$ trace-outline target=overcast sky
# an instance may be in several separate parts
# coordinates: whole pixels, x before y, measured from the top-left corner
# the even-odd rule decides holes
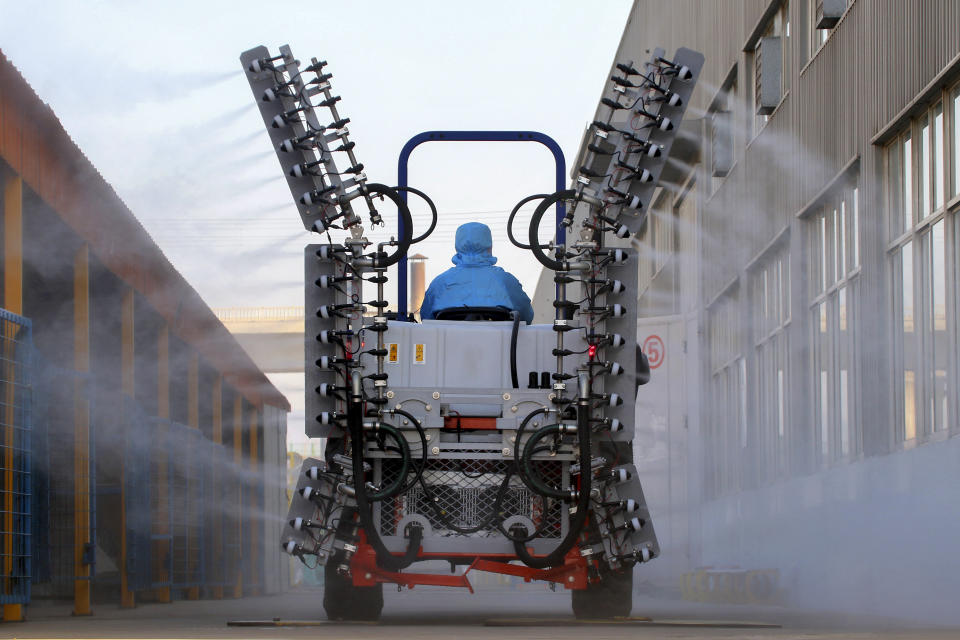
[[[592,117],[631,7],[631,0],[491,0],[481,3],[440,1],[368,2],[124,2],[95,0],[35,3],[0,0],[0,48],[57,114],[70,135],[135,214],[178,269],[212,307],[302,305],[302,247],[308,242],[237,57],[242,51],[263,44],[273,52],[287,42],[300,60],[327,59],[342,116],[351,118],[351,139],[371,181],[396,185],[397,156],[404,143],[418,132],[434,129],[532,129],[554,137],[571,163],[585,126]],[[540,270],[533,257],[508,245],[504,224],[510,208],[526,194],[554,191],[554,164],[547,149],[532,143],[469,144],[437,143],[419,148],[410,159],[410,184],[428,192],[441,210],[441,223],[432,237],[415,248],[428,256],[427,279],[449,267],[455,226],[475,218],[491,225],[500,264],[517,275],[531,296]],[[296,407],[302,406],[302,383],[280,381]],[[424,222],[425,207],[414,206],[415,222]]]

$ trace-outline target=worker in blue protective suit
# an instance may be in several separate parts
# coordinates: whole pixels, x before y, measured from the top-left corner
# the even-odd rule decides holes
[[[455,242],[456,253],[451,260],[455,266],[442,273],[433,280],[426,292],[420,311],[421,319],[433,319],[438,311],[454,308],[477,307],[503,307],[518,312],[521,319],[529,324],[533,318],[533,308],[519,281],[511,274],[496,266],[497,258],[492,255],[492,236],[489,226],[478,222],[462,224],[456,231]]]

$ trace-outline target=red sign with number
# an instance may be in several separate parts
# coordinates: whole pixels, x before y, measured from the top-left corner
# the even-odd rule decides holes
[[[661,338],[656,335],[652,335],[646,338],[642,346],[642,350],[647,356],[649,363],[651,369],[656,369],[662,364],[665,356],[665,346]]]

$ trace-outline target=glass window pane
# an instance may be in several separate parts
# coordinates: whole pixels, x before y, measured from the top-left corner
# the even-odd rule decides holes
[[[848,368],[841,368],[840,372],[839,381],[840,435],[840,455],[846,457],[850,452],[850,430],[849,417]]]
[[[903,226],[903,231],[911,230],[913,223],[913,208],[912,157],[912,139],[908,133],[904,140],[902,148],[902,154],[900,158],[900,164],[902,172],[901,192],[902,198]]]
[[[837,221],[838,233],[839,233],[837,247],[837,264],[838,270],[837,280],[842,279],[846,273],[847,236],[846,229],[846,203],[842,199],[840,203],[840,208],[838,212],[839,217]]]
[[[916,437],[916,378],[917,344],[914,331],[914,299],[912,243],[907,243],[901,250],[901,272],[903,332],[903,379],[904,401],[904,439],[909,440]]]
[[[783,320],[784,323],[790,320],[791,314],[790,285],[790,255],[786,254],[782,263],[784,270],[782,277]]]
[[[827,261],[828,257],[827,248],[827,227],[826,214],[822,214],[820,220],[819,228],[820,242],[820,280],[821,284],[820,291],[826,291],[827,287]]]
[[[858,188],[854,188],[852,194],[851,228],[852,254],[852,268],[858,267],[860,263],[859,258],[859,197]]]
[[[846,287],[838,289],[839,324],[839,328],[841,332],[847,331],[847,300]],[[843,340],[842,336],[840,340]]]
[[[908,242],[901,248],[902,284],[902,303],[903,331],[912,334],[914,330],[914,316],[913,271],[912,243]]]
[[[747,381],[746,360],[740,357],[738,365],[739,400],[738,409],[738,413],[740,421],[740,446],[744,449],[747,445]]]
[[[933,372],[930,382],[932,390],[931,399],[931,410],[932,427],[935,432],[947,429],[948,382],[950,341],[947,331],[947,312],[945,240],[945,221],[940,219],[932,228],[932,235],[930,265],[932,338]]]
[[[830,461],[831,402],[832,398],[830,391],[830,371],[832,367],[832,355],[830,347],[829,318],[829,307],[827,302],[818,304],[819,326],[820,331],[815,344],[816,356],[819,372],[820,434],[821,454],[824,461]]]
[[[850,428],[849,399],[848,387],[851,356],[851,348],[850,331],[848,331],[848,302],[847,287],[838,289],[837,301],[839,332],[836,340],[839,369],[838,389],[839,427],[839,434],[840,456],[846,456],[850,453],[849,444],[850,440],[849,436]]]
[[[899,236],[904,227],[902,206],[903,202],[902,191],[903,186],[902,163],[902,150],[899,140],[889,146],[887,150],[887,194],[888,226],[891,239]]]
[[[933,119],[932,156],[933,172],[933,195],[934,193],[933,206],[934,209],[940,209],[944,203],[945,176],[944,171],[943,143],[944,135],[943,129],[944,123],[942,104],[939,104],[934,108]]]
[[[828,258],[827,259],[827,284],[831,285],[836,282],[837,278],[836,265],[837,243],[837,212],[835,209],[830,211],[827,227],[828,234],[827,243]]]
[[[930,164],[931,156],[930,125],[926,121],[922,126],[918,150],[919,160],[919,173],[918,178],[919,184],[920,206],[918,220],[927,216],[931,210],[931,169]]]
[[[960,194],[960,86],[954,91],[952,103],[953,104],[952,119],[953,141],[952,148],[953,186],[953,195]]]
[[[785,416],[784,377],[785,373],[783,368],[779,368],[777,374],[777,392],[778,414],[778,436],[783,437],[785,433]]]

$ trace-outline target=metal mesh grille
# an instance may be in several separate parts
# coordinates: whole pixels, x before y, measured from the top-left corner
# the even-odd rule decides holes
[[[381,502],[380,530],[382,535],[397,535],[397,525],[404,516],[416,514],[427,517],[435,536],[465,535],[488,537],[501,535],[496,526],[501,517],[489,522],[476,533],[461,534],[447,525],[468,529],[487,522],[494,509],[504,477],[512,463],[498,460],[447,460],[429,460],[422,477],[430,488],[436,507],[431,507],[427,494],[419,484],[400,496]],[[542,497],[526,487],[514,472],[499,508],[503,519],[516,515],[528,517],[539,528],[543,528],[543,538],[560,538],[563,502]],[[537,462],[538,471],[547,483],[561,487],[563,470],[561,462]],[[379,461],[382,472],[382,487],[394,482],[400,470],[399,461],[387,459]],[[412,470],[407,480],[412,479]]]
[[[30,322],[23,318],[4,311],[0,316],[0,521],[0,604],[27,603],[30,598],[31,564],[31,511],[31,399],[30,358],[32,346]]]

